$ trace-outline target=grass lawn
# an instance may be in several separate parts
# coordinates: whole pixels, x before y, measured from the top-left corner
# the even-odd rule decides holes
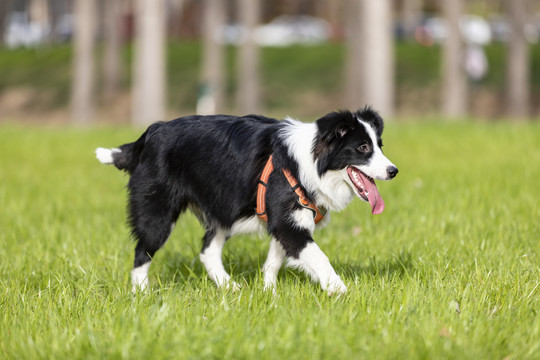
[[[331,224],[314,236],[350,289],[346,297],[329,297],[300,273],[285,269],[280,272],[276,296],[263,291],[260,271],[268,246],[268,238],[240,237],[231,239],[225,249],[224,262],[235,280],[243,285],[239,292],[219,291],[207,277],[197,257],[203,231],[190,214],[180,220],[168,244],[158,253],[150,272],[152,293],[132,295],[129,283],[133,247],[125,222],[125,175],[94,160],[93,149],[98,146],[115,146],[135,139],[140,133],[129,128],[71,129],[37,128],[2,125],[0,134],[0,359],[52,358],[199,359],[394,359],[413,358],[440,359],[540,359],[540,125],[441,123],[436,121],[422,124],[388,123],[384,138],[386,155],[401,169],[396,179],[378,186],[387,206],[383,215],[372,216],[368,205],[356,199],[343,213],[334,214]]]

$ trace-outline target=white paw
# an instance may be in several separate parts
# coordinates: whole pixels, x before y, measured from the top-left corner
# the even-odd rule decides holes
[[[234,292],[240,291],[241,290],[241,286],[237,283],[231,280],[229,280],[220,285],[219,287],[226,290],[230,290]]]
[[[272,295],[276,296],[277,294],[275,286],[275,282],[266,282],[266,280],[264,286],[263,290],[266,292],[272,291]]]
[[[147,262],[147,263],[135,268],[131,271],[132,289],[133,292],[136,293],[140,291],[143,292],[147,292],[149,287],[148,273],[151,262]]]
[[[343,295],[347,293],[347,289],[346,285],[342,282],[343,281],[339,278],[329,283],[326,289],[328,296],[332,296],[336,295],[338,296]]]
[[[132,286],[132,291],[134,294],[139,293],[137,292],[148,293],[149,291],[149,286],[148,281],[144,281],[140,283],[133,283]]]
[[[229,286],[232,291],[236,292],[241,290],[241,285],[233,281],[231,281]]]

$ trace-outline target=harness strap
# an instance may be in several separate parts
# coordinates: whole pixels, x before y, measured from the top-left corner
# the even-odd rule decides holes
[[[304,192],[296,179],[288,169],[281,169],[290,185],[292,190],[298,197],[298,203],[303,207],[312,211],[315,224],[321,221],[325,216],[326,212],[322,213],[317,206],[310,202],[310,200],[306,197]],[[274,169],[272,161],[272,156],[270,156],[261,175],[258,186],[257,193],[257,205],[256,212],[259,217],[268,222],[268,218],[266,212],[265,201],[268,179]]]
[[[274,168],[272,161],[272,154],[268,160],[264,168],[259,181],[257,192],[257,205],[256,212],[259,217],[268,222],[268,218],[265,209],[265,198],[267,187],[268,179]]]
[[[309,209],[309,210],[313,211],[314,220],[316,224],[322,220],[326,214],[326,212],[323,214],[316,205],[311,202],[305,195],[304,191],[303,191],[295,177],[291,173],[289,169],[283,169],[283,172],[289,183],[292,189],[298,197],[299,204],[305,208]]]

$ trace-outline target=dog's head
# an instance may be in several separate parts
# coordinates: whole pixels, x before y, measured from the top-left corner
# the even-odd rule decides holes
[[[315,162],[316,160],[318,174],[322,178],[329,174],[332,182],[347,182],[350,191],[354,192],[358,197],[370,203],[373,214],[380,214],[384,209],[384,202],[377,189],[374,180],[389,180],[395,177],[398,172],[397,167],[385,157],[382,151],[382,142],[381,137],[383,130],[383,121],[377,112],[370,107],[366,107],[353,113],[348,111],[335,112],[328,114],[317,121],[317,137],[314,143],[313,152]]]

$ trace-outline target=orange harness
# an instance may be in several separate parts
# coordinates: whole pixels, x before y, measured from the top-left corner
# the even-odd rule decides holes
[[[321,212],[315,204],[311,203],[300,186],[297,181],[288,169],[282,169],[283,173],[288,181],[292,189],[298,197],[298,203],[303,207],[312,211],[315,224],[319,223],[325,216],[326,212]],[[268,178],[274,169],[272,161],[272,154],[268,160],[260,178],[257,193],[257,205],[256,212],[259,217],[268,222],[268,217],[266,213],[265,198],[267,187]]]

